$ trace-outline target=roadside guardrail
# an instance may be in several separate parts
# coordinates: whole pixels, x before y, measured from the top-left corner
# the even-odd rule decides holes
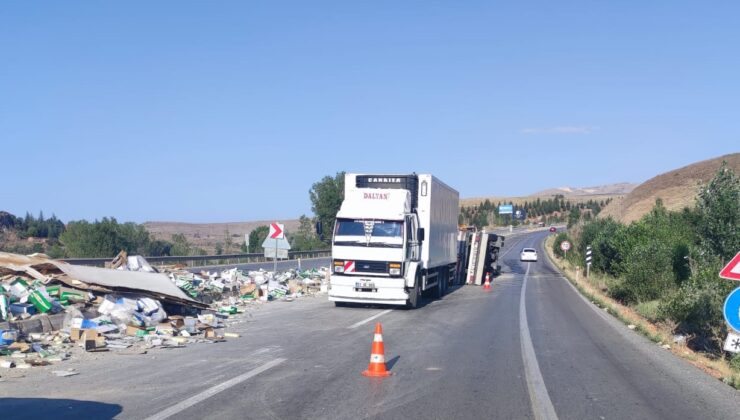
[[[243,253],[241,254],[205,255],[191,256],[145,256],[144,258],[152,265],[164,265],[169,264],[184,263],[188,266],[223,265],[234,264],[240,264],[272,261],[272,258],[265,258],[264,253]],[[288,251],[288,260],[329,257],[331,254],[331,249],[325,250],[295,251]],[[91,266],[104,267],[106,262],[110,262],[114,258],[70,258],[61,260],[71,264]]]

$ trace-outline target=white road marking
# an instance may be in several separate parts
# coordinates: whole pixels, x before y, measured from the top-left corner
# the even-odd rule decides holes
[[[556,414],[545,385],[534,350],[528,325],[525,302],[526,287],[531,263],[528,263],[526,272],[524,276],[520,297],[520,337],[527,384],[534,414],[536,419],[557,420]]]
[[[279,358],[266,363],[261,366],[236,377],[207,389],[200,393],[168,408],[154,415],[147,418],[146,420],[164,420],[185,410],[223,391],[249,379],[282,363],[287,359]]]
[[[373,320],[378,318],[383,315],[384,315],[393,311],[392,309],[388,309],[366,319],[358,322],[348,327],[348,329],[353,329],[365,324]]]

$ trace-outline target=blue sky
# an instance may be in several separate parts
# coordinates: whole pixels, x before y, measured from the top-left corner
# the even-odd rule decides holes
[[[4,2],[0,4],[0,158],[5,179],[0,208],[20,215],[41,210],[67,221],[113,216],[123,221],[165,220],[195,222],[287,219],[310,213],[309,190],[313,182],[339,171],[391,173],[431,172],[460,191],[462,197],[522,195],[557,186],[591,186],[625,181],[637,182],[696,161],[740,151],[740,31],[738,2],[626,1],[513,2],[441,1],[306,2],[252,1],[218,2]]]

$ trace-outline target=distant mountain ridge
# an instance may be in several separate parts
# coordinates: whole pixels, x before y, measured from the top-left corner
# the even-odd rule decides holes
[[[591,187],[561,187],[548,189],[537,192],[530,195],[535,197],[550,196],[561,194],[567,197],[582,196],[605,195],[626,195],[633,191],[639,184],[625,182]]]

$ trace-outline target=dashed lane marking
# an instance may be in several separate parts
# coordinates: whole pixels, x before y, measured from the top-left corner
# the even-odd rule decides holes
[[[384,315],[393,311],[392,309],[388,309],[361,321],[358,322],[348,327],[348,329],[353,329],[365,324]]]

